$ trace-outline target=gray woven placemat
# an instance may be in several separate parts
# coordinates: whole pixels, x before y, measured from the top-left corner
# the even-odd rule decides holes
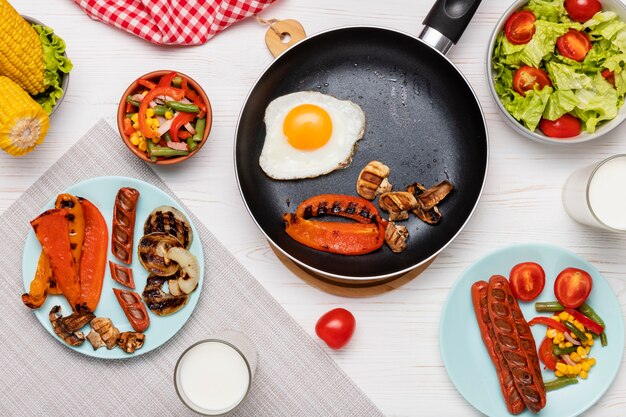
[[[195,311],[185,326],[166,344],[154,351],[135,358],[116,361],[89,358],[64,347],[47,333],[34,316],[21,302],[20,296],[23,292],[21,273],[22,250],[29,227],[29,220],[35,217],[48,200],[71,184],[96,176],[117,175],[139,178],[173,195],[152,169],[129,153],[107,122],[100,121],[11,206],[0,217],[0,230],[4,231],[0,267],[4,286],[0,292],[0,320],[2,324],[2,353],[0,357],[0,416],[32,415],[43,416],[177,416],[191,414],[178,399],[172,381],[175,361],[185,348],[219,329],[235,329],[248,336],[258,349],[259,363],[251,393],[235,415],[250,417],[275,416],[379,416],[383,415],[323,351],[309,337],[284,310],[192,214],[192,219],[198,229],[205,253],[205,284]],[[107,143],[108,153],[92,152],[101,143]]]

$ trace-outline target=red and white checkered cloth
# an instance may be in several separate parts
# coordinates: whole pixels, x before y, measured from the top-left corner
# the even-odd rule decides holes
[[[202,44],[219,32],[238,21],[261,11],[276,0],[73,0],[92,18],[114,26],[156,44],[179,45],[195,45]]]

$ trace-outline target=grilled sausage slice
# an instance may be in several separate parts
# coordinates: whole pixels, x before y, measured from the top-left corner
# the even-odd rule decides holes
[[[137,200],[140,194],[136,189],[124,187],[119,190],[115,200],[113,215],[112,240],[112,253],[121,261],[127,264],[132,263],[132,252]]]
[[[515,385],[512,373],[508,365],[496,340],[496,336],[489,315],[487,301],[487,293],[489,284],[485,281],[478,281],[473,284],[471,289],[472,301],[474,310],[483,341],[489,355],[495,367],[506,406],[511,414],[520,414],[526,407]]]
[[[524,403],[532,412],[537,413],[545,406],[546,400],[545,388],[542,379],[537,377],[534,367],[534,361],[538,360],[536,351],[529,352],[525,348],[518,330],[519,323],[514,319],[518,314],[523,317],[516,300],[513,296],[507,279],[501,276],[492,276],[489,282],[487,304],[489,315],[497,341],[504,357],[513,375],[515,385]]]

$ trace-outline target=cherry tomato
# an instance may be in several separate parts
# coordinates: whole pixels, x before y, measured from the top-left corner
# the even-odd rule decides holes
[[[511,270],[509,280],[511,285],[511,289],[516,298],[523,301],[530,301],[536,298],[542,291],[545,285],[545,273],[543,269],[539,264],[531,262],[525,262],[514,266]]]
[[[576,136],[581,133],[581,123],[579,119],[570,114],[566,114],[553,121],[542,118],[539,123],[539,127],[546,136],[556,138],[568,138]]]
[[[614,72],[609,70],[610,69],[606,69],[602,71],[601,74],[606,80],[614,86],[615,86],[615,81]]]
[[[587,272],[576,268],[567,268],[557,275],[554,285],[554,292],[558,302],[565,307],[574,309],[583,304],[592,290],[592,278]]]
[[[521,66],[516,72],[513,79],[513,87],[515,91],[522,95],[526,95],[526,91],[532,90],[535,85],[539,85],[540,90],[547,86],[552,86],[552,83],[547,73],[541,69],[528,66]]]
[[[557,49],[560,55],[567,57],[576,61],[583,61],[589,50],[591,50],[592,46],[591,42],[588,37],[584,32],[573,30],[575,29],[570,29],[567,33],[559,37],[556,44]]]
[[[510,43],[517,45],[526,44],[531,40],[536,30],[535,25],[536,17],[531,11],[525,10],[512,14],[507,20],[504,31],[505,31],[505,35]]]
[[[564,0],[564,6],[567,12],[571,19],[578,22],[583,23],[590,19],[598,12],[602,10],[602,6],[598,0]]]
[[[315,328],[316,333],[331,349],[339,349],[346,345],[350,340],[354,332],[356,324],[355,318],[348,310],[341,308],[337,308],[329,311],[320,317]]]
[[[542,342],[539,349],[539,357],[546,367],[546,368],[551,370],[555,370],[558,359],[553,351],[553,344],[552,340],[546,337]]]

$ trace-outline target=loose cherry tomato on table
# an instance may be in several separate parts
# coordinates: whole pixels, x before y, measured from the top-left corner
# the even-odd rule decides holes
[[[515,91],[522,95],[526,95],[526,91],[533,90],[535,85],[538,85],[540,90],[547,86],[552,86],[552,83],[547,73],[541,69],[528,66],[522,66],[515,72],[513,79],[513,87]]]
[[[583,23],[590,19],[598,12],[602,10],[602,6],[598,0],[564,0],[564,6],[568,14],[571,19],[578,22]]]
[[[514,266],[511,271],[509,279],[511,286],[511,290],[516,298],[523,301],[530,301],[536,298],[542,291],[545,285],[545,273],[543,269],[539,264],[532,262],[525,262]]]
[[[559,53],[561,55],[579,62],[584,60],[587,54],[592,47],[591,42],[586,34],[583,32],[572,29],[570,29],[567,33],[559,37],[557,40],[556,46]]]
[[[575,268],[567,268],[558,274],[554,284],[554,293],[559,303],[565,307],[574,309],[583,304],[589,295],[592,289],[592,278],[586,271]]]
[[[539,357],[546,367],[546,368],[551,370],[555,370],[558,359],[553,351],[553,344],[552,340],[546,337],[542,342],[539,349]]]
[[[316,333],[331,349],[339,349],[346,345],[350,340],[354,332],[356,324],[355,318],[348,310],[341,308],[337,308],[329,311],[320,317],[315,328]]]
[[[614,86],[615,86],[615,79],[614,72],[608,69],[606,69],[602,71],[601,74],[606,80]]]
[[[566,114],[553,121],[542,118],[539,123],[539,127],[546,136],[556,138],[568,138],[576,136],[580,134],[582,126],[580,120],[570,114]]]
[[[515,45],[527,44],[532,38],[536,30],[535,25],[536,17],[531,11],[525,10],[524,11],[520,11],[513,14],[507,19],[505,26],[505,35],[509,42]]]

